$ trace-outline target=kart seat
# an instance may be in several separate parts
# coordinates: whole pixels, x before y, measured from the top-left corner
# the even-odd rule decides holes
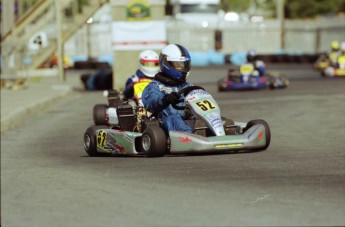
[[[133,131],[137,123],[136,114],[135,116],[134,110],[132,106],[128,104],[125,104],[118,106],[117,111],[119,121],[119,125],[123,130],[128,131]]]

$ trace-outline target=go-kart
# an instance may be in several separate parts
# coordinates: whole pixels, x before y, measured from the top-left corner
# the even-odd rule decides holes
[[[270,143],[271,137],[269,126],[266,121],[260,119],[252,120],[246,123],[234,121],[221,116],[220,109],[217,103],[211,95],[201,87],[197,86],[190,86],[177,93],[183,97],[183,103],[174,104],[173,107],[177,109],[183,109],[186,114],[185,122],[192,127],[193,132],[191,133],[180,131],[167,131],[163,129],[160,115],[154,112],[149,116],[142,111],[142,106],[132,106],[126,103],[119,105],[117,109],[117,115],[118,123],[110,126],[89,126],[84,134],[84,146],[85,150],[89,156],[114,155],[145,155],[148,157],[159,157],[168,154],[216,152],[232,151],[253,150],[258,151],[267,149]]]
[[[280,89],[287,88],[287,87],[289,84],[290,83],[288,78],[284,75],[278,72],[270,71],[272,72],[268,72],[265,76],[267,80],[267,86],[271,89]]]
[[[329,61],[329,57],[325,54],[323,54],[319,56],[316,61],[313,65],[314,69],[322,71],[327,67],[328,67],[330,62]]]
[[[332,65],[329,66],[324,69],[321,75],[323,76],[330,77],[345,77],[345,56],[340,56],[337,61],[337,65],[336,66]]]
[[[325,69],[329,67],[333,67],[332,65],[336,64],[339,53],[337,52],[330,52],[332,53],[325,54],[321,54],[313,65],[314,67],[314,69],[319,70],[323,76],[327,76],[325,74]]]
[[[116,124],[117,118],[111,117],[116,115],[117,108],[120,104],[124,102],[128,102],[134,106],[143,106],[141,99],[141,96],[144,89],[151,81],[151,79],[145,79],[141,79],[133,85],[133,98],[129,100],[125,100],[122,94],[116,90],[112,89],[104,91],[103,94],[108,99],[108,104],[98,104],[94,105],[93,110],[93,120],[95,125],[107,125]],[[140,108],[142,111],[144,109]]]
[[[219,80],[218,83],[218,91],[247,90],[257,90],[269,88],[274,89],[281,88],[285,88],[289,85],[289,81],[286,76],[279,74],[268,73],[260,77],[258,72],[254,68],[252,64],[242,64],[239,69],[235,68],[228,69],[227,77]]]

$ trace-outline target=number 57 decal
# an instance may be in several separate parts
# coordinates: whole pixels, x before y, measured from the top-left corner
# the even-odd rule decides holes
[[[197,102],[196,105],[203,111],[207,111],[211,109],[215,109],[216,107],[211,101],[207,100],[202,100],[204,101]]]
[[[97,141],[97,145],[101,147],[104,147],[106,143],[106,137],[107,133],[101,130],[98,132]]]

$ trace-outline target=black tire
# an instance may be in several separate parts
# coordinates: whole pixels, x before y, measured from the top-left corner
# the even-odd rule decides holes
[[[105,104],[96,104],[93,108],[93,116],[94,124],[97,125],[105,125],[107,124],[106,117],[106,113],[108,106]]]
[[[148,157],[160,157],[165,155],[166,154],[167,146],[167,137],[163,129],[159,127],[153,126],[154,127],[149,127],[145,129],[142,135],[141,146],[141,148],[144,153]]]
[[[223,88],[222,88],[219,84],[218,87],[218,92],[222,92],[227,90]]]
[[[256,119],[248,122],[245,128],[245,132],[246,131],[253,126],[256,125],[260,124],[264,126],[265,128],[266,143],[264,147],[256,149],[254,150],[266,150],[270,144],[271,139],[271,135],[269,126],[265,120],[260,119]]]
[[[274,82],[270,82],[269,84],[269,88],[273,90],[274,89],[276,89],[276,86]]]
[[[237,131],[236,132],[236,127],[233,127],[229,128],[230,124],[231,126],[236,124],[234,122],[232,119],[226,119],[225,117],[224,121],[225,121],[223,128],[224,127],[225,134],[228,135],[236,135]]]
[[[88,128],[84,134],[83,143],[84,141],[84,148],[86,152],[88,155],[94,157],[98,156],[102,156],[106,155],[103,153],[99,153],[97,150],[96,130],[99,129],[106,129],[109,127],[102,125],[104,126],[92,126]]]

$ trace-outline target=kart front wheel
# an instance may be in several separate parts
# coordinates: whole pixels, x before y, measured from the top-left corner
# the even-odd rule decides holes
[[[97,125],[105,125],[107,124],[106,119],[106,113],[108,106],[105,104],[96,104],[93,108],[93,116],[94,124]]]
[[[141,146],[143,152],[145,153],[147,157],[159,157],[163,156],[166,152],[167,148],[167,137],[163,129],[159,127],[150,127],[146,128],[142,135]]]
[[[87,129],[84,134],[84,148],[86,152],[88,155],[93,157],[105,155],[103,153],[99,153],[97,150],[96,129],[104,129],[109,128],[106,126],[92,126],[88,128]]]
[[[259,119],[255,119],[257,120],[252,120],[248,122],[245,128],[245,132],[246,131],[250,128],[255,125],[259,125],[260,124],[264,126],[265,130],[265,135],[266,143],[264,147],[256,149],[254,150],[266,150],[270,144],[271,139],[271,135],[269,126],[265,120]]]
[[[218,92],[222,92],[226,91],[226,89],[220,86],[218,86]]]

